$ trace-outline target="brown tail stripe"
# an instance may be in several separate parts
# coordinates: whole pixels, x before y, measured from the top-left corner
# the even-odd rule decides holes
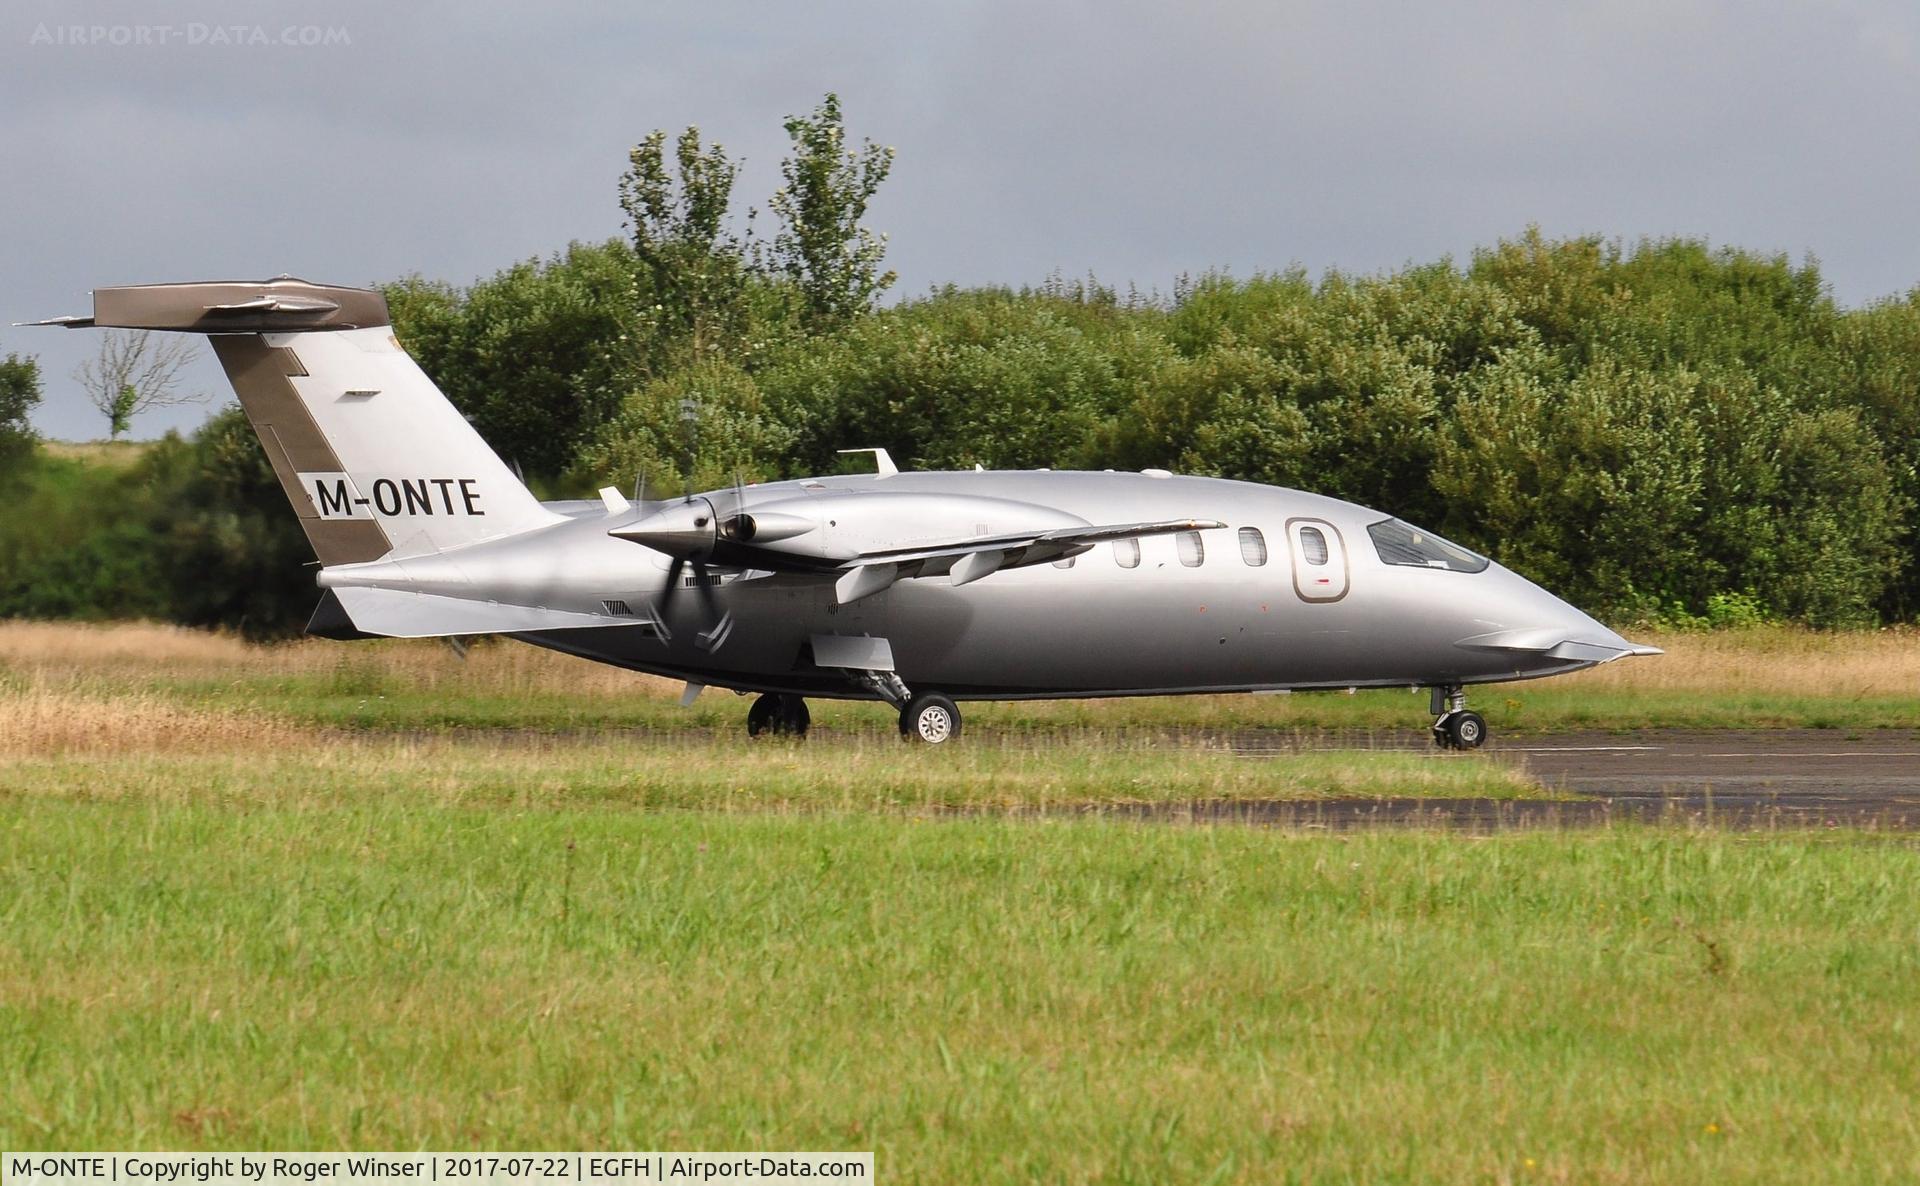
[[[390,552],[392,545],[380,523],[363,519],[322,519],[297,476],[302,472],[341,472],[344,468],[289,380],[307,373],[292,349],[271,346],[258,334],[222,334],[210,340],[321,564],[328,565],[374,560]]]

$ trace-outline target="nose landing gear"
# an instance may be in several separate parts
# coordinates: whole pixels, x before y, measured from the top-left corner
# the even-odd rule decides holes
[[[894,672],[856,671],[852,675],[899,711],[899,730],[902,738],[928,744],[943,744],[958,736],[961,730],[961,717],[958,707],[951,698],[936,692],[914,693]]]
[[[1479,748],[1486,741],[1487,729],[1484,719],[1478,714],[1467,710],[1464,688],[1459,684],[1434,687],[1431,692],[1430,707],[1436,718],[1431,728],[1435,744],[1441,748],[1466,750]]]
[[[929,744],[941,744],[958,735],[961,727],[960,715],[956,704],[948,697],[935,693],[921,693],[902,709],[900,715],[900,731],[903,736]]]

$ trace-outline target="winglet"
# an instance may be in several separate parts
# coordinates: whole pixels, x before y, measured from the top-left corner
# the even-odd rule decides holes
[[[874,455],[878,478],[886,478],[896,475],[899,471],[886,449],[875,447],[873,448],[857,448],[836,450],[841,454],[870,453]]]
[[[620,514],[631,509],[631,504],[617,488],[610,486],[600,489],[598,493],[606,509],[606,513],[611,516]]]

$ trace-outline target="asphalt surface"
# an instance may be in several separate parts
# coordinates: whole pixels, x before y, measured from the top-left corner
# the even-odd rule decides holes
[[[1649,821],[1749,829],[1862,828],[1902,831],[1920,830],[1920,731],[1773,730],[1769,731],[1655,731],[1627,734],[1566,734],[1491,740],[1484,753],[1494,760],[1518,764],[1552,790],[1568,794],[1564,800],[1412,799],[1248,802],[1141,805],[1122,812],[1144,818],[1337,828],[1385,824],[1487,830]],[[1236,740],[1235,749],[1250,759],[1282,761],[1301,748],[1351,748],[1353,739],[1330,738],[1277,744]],[[1370,748],[1426,748],[1423,738],[1368,739]],[[1458,756],[1435,753],[1435,760],[1460,760]]]

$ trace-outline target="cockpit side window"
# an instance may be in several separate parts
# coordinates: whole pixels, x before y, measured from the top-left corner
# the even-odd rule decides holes
[[[1458,572],[1473,573],[1484,571],[1490,564],[1489,560],[1455,544],[1396,519],[1389,519],[1368,526],[1368,532],[1382,561],[1389,565],[1432,568]]]

